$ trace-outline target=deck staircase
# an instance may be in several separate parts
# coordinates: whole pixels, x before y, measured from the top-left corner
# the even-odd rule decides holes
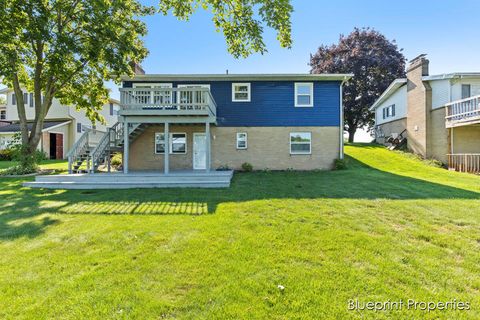
[[[122,122],[118,122],[105,132],[101,132],[93,130],[89,130],[84,133],[67,154],[69,165],[69,174],[88,173],[95,173],[101,165],[106,166],[108,173],[111,169],[110,161],[114,154],[123,151],[124,137],[124,126]],[[149,124],[130,124],[128,129],[129,131],[129,141],[132,142],[142,133],[146,130]]]

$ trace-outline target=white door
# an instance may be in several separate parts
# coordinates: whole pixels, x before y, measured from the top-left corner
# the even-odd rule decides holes
[[[194,133],[193,140],[193,168],[196,169],[206,169],[206,137],[205,133]]]

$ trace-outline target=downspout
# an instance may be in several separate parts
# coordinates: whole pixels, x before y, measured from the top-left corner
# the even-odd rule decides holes
[[[339,159],[344,159],[344,116],[343,95],[343,86],[344,84],[347,80],[346,76],[342,82],[341,81],[339,93],[340,91],[340,110],[339,114],[340,118],[340,124],[339,129],[340,133],[339,136],[340,148],[339,155]]]

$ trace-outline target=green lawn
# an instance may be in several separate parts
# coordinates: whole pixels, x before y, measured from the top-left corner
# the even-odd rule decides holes
[[[68,170],[68,165],[67,161],[63,160],[44,160],[46,161],[42,161],[40,165],[41,169],[53,169],[58,172],[65,172],[65,174]],[[0,170],[8,168],[13,166],[17,164],[17,162],[13,161],[0,161]]]
[[[342,171],[235,174],[231,188],[218,190],[199,189],[139,190],[104,191],[100,190],[35,190],[21,187],[22,179],[0,178],[0,318],[23,319],[82,318],[161,319],[480,319],[480,177],[452,172],[426,165],[422,161],[372,145],[351,145],[346,147],[350,169]],[[470,311],[435,311],[405,310],[401,312],[347,311],[348,299],[358,299],[362,302],[413,299],[420,301],[468,301],[472,307]]]

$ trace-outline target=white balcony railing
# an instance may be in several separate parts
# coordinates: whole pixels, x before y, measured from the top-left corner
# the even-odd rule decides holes
[[[191,115],[216,116],[216,104],[208,88],[194,87],[180,88],[120,88],[120,99],[121,109],[120,114],[142,114],[171,115]]]
[[[480,122],[480,95],[460,100],[454,101],[445,105],[446,107],[446,127],[451,127],[476,123]]]
[[[454,171],[473,173],[480,174],[480,154],[448,154],[448,166],[450,170],[456,170]]]

